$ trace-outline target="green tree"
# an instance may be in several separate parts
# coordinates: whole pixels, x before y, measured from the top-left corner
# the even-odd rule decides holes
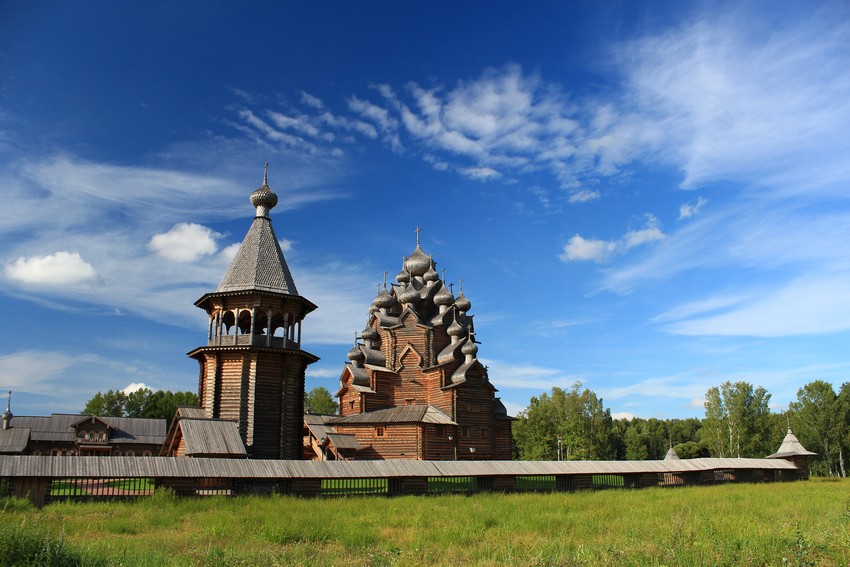
[[[322,414],[329,415],[338,413],[338,405],[326,388],[320,386],[312,389],[305,397],[304,402],[305,408],[305,412],[316,414]]]
[[[847,403],[850,392],[845,393],[846,385],[842,386],[842,397],[836,394],[831,384],[822,380],[816,380],[805,385],[797,391],[797,401],[790,403],[791,420],[795,433],[806,448],[819,453],[818,458],[813,460],[812,467],[813,472],[831,475],[842,474],[843,464],[843,450],[847,429]]]
[[[87,402],[83,414],[90,415],[120,417],[131,417],[157,419],[166,419],[169,425],[175,414],[177,406],[182,405],[198,406],[197,396],[192,392],[176,392],[159,390],[155,391],[146,388],[142,388],[129,394],[110,390],[104,394],[99,392]]]
[[[771,395],[762,387],[755,388],[747,382],[734,382],[726,381],[719,386],[709,389],[706,394],[705,413],[701,436],[711,455],[717,457],[761,457],[773,451],[768,446],[770,442],[770,411],[768,405]]]
[[[570,390],[553,387],[551,395],[544,393],[537,397],[532,397],[528,408],[521,413],[514,425],[514,437],[519,458],[526,460],[552,460],[558,457],[558,440],[561,440],[562,458],[573,460],[613,458],[614,446],[611,435],[613,423],[609,410],[604,408],[602,399],[589,389],[582,389],[582,382],[575,382]]]
[[[108,390],[106,393],[98,392],[87,402],[82,412],[82,414],[105,417],[120,417],[124,415],[124,408],[128,397],[121,391]]]

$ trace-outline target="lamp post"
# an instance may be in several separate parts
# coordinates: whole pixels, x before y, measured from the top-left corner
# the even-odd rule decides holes
[[[475,453],[476,451],[476,447],[472,446],[470,446],[469,449],[471,456],[472,460],[474,460]]]
[[[448,439],[452,448],[452,456],[453,460],[457,460],[456,450],[456,446],[453,442],[453,438],[454,439],[452,435],[448,435]]]

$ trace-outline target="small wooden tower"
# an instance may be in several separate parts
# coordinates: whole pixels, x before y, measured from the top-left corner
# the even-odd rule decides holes
[[[302,425],[305,372],[308,365],[317,361],[317,357],[301,349],[301,328],[303,318],[317,307],[299,295],[272,226],[269,212],[278,203],[278,196],[268,187],[267,163],[262,186],[251,194],[250,201],[257,211],[252,225],[216,291],[204,295],[194,304],[209,314],[208,343],[187,354],[200,363],[199,402],[208,418],[234,420],[251,458],[302,459]]]
[[[808,457],[818,455],[806,449],[799,441],[793,433],[789,425],[786,435],[781,444],[777,452],[765,458],[784,459],[792,462],[798,467],[797,478],[803,480],[808,480],[809,476]]]

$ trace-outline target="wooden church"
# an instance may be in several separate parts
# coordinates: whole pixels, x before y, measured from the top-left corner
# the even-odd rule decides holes
[[[417,228],[416,249],[405,259],[394,284],[388,288],[386,282],[370,306],[367,325],[348,354],[349,361],[343,369],[338,393],[340,417],[325,416],[320,425],[312,415],[312,432],[308,423],[308,455],[323,458],[450,460],[509,460],[512,456],[511,418],[495,393],[496,389],[489,381],[486,367],[478,360],[471,304],[460,289],[457,298],[436,270],[436,262],[421,249]]]

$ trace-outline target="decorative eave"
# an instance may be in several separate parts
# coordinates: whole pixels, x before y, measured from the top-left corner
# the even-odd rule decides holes
[[[232,352],[255,351],[279,353],[284,352],[300,356],[308,360],[307,364],[311,364],[317,362],[321,358],[301,349],[281,348],[245,345],[233,346],[216,346],[205,346],[199,347],[187,353],[187,356],[197,359],[201,353],[212,352]]]
[[[206,304],[213,299],[218,298],[236,298],[241,297],[262,298],[264,297],[289,304],[296,304],[302,308],[299,310],[293,310],[297,316],[302,317],[317,309],[316,305],[302,296],[276,292],[261,290],[240,290],[236,291],[220,291],[208,293],[199,298],[194,304],[198,307],[206,310]]]

